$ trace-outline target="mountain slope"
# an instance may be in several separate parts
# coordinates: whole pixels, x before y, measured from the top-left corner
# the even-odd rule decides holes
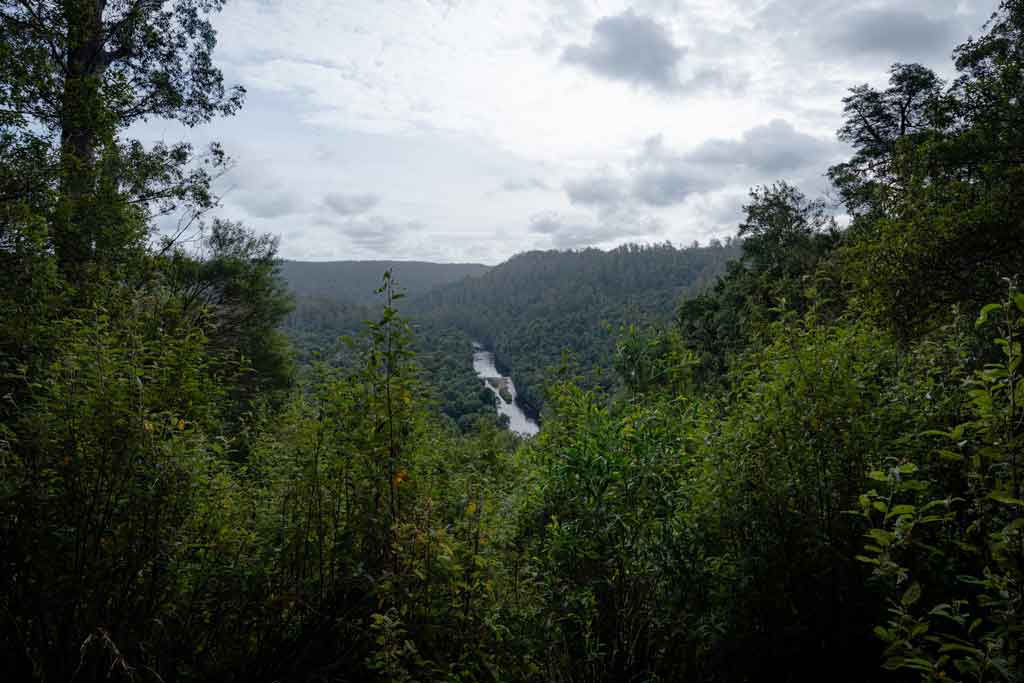
[[[336,303],[367,306],[374,305],[378,299],[375,290],[381,285],[381,277],[385,270],[391,270],[397,282],[410,293],[422,294],[438,287],[481,275],[489,270],[487,265],[462,263],[454,264],[408,261],[349,261],[315,262],[284,261],[280,268],[281,275],[298,299],[311,298],[322,299]]]
[[[725,263],[738,255],[738,245],[715,243],[709,246],[680,249],[668,244],[644,246],[626,245],[613,250],[537,251],[520,254],[478,277],[444,286],[413,299],[409,307],[419,318],[459,328],[494,351],[499,362],[513,374],[523,400],[536,411],[543,402],[541,390],[546,376],[563,363],[563,357],[571,357],[571,363],[588,384],[609,387],[614,381],[611,370],[616,334],[622,325],[642,320],[657,320],[671,315],[680,299],[696,294],[724,271]]]

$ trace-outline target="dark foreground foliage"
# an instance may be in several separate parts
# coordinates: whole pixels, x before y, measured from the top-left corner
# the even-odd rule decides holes
[[[278,328],[290,311],[272,240],[207,217],[216,203],[209,184],[226,159],[217,147],[200,156],[184,145],[147,148],[124,137],[140,116],[163,116],[193,124],[236,111],[242,93],[226,90],[211,59],[214,0],[167,3],[32,0],[0,3],[0,505],[0,665],[9,680],[68,681],[650,681],[1022,681],[1024,668],[1024,424],[1021,161],[1024,156],[1024,2],[1005,0],[984,34],[956,49],[957,78],[948,85],[919,65],[895,65],[888,89],[854,88],[840,136],[854,146],[853,158],[829,171],[852,224],[841,230],[821,204],[782,182],[752,190],[737,261],[705,292],[671,310],[680,291],[659,292],[663,323],[622,328],[604,364],[619,375],[611,390],[570,379],[548,383],[541,435],[524,442],[498,427],[478,400],[445,417],[432,406],[462,400],[462,387],[438,398],[436,376],[463,373],[452,360],[493,321],[439,315],[418,339],[399,309],[402,292],[386,272],[371,321],[327,359],[308,352],[299,368]],[[657,248],[611,252],[621,275],[653,254],[665,262],[689,258]],[[153,221],[171,209],[186,211],[181,235],[155,240]],[[550,350],[516,347],[516,363],[549,363]],[[559,306],[605,299],[579,291]],[[465,301],[491,303],[471,284]]]

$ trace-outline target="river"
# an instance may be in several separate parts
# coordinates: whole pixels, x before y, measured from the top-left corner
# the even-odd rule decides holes
[[[511,377],[501,375],[497,370],[493,353],[485,349],[478,343],[473,344],[473,367],[476,373],[483,381],[485,385],[495,394],[497,411],[500,415],[508,416],[509,422],[509,430],[521,436],[533,436],[539,432],[539,425],[525,413],[516,402],[516,390]]]

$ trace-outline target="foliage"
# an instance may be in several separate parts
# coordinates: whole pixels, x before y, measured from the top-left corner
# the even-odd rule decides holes
[[[724,377],[733,356],[756,345],[764,336],[770,325],[784,314],[805,314],[813,308],[818,315],[828,313],[834,316],[842,309],[842,294],[838,292],[826,261],[840,238],[834,219],[827,215],[823,200],[809,200],[799,189],[781,181],[771,186],[754,188],[750,194],[750,203],[744,207],[745,219],[738,230],[742,240],[740,259],[727,265],[727,271],[710,290],[680,303],[676,316],[676,323],[683,341],[698,357],[697,375],[704,384]]]
[[[667,312],[681,298],[694,293],[717,276],[736,250],[732,244],[715,243],[706,247],[677,248],[670,244],[626,245],[606,252],[596,249],[566,252],[530,252],[518,255],[481,276],[435,290],[414,301],[413,316],[458,328],[495,353],[499,369],[507,368],[515,377],[518,394],[527,408],[537,413],[544,405],[543,383],[563,365],[563,357],[570,349],[574,365],[587,386],[612,388],[617,379],[610,369],[615,348],[615,334],[621,325],[667,319]]]
[[[208,15],[221,9],[224,0],[182,0],[171,5],[123,0],[30,0],[4,3],[0,11],[3,40],[0,49],[0,99],[6,143],[19,150],[43,147],[52,150],[46,164],[34,172],[40,184],[58,188],[48,214],[50,244],[69,285],[90,287],[110,269],[124,266],[149,231],[145,219],[154,212],[168,212],[182,202],[202,211],[214,204],[209,188],[212,174],[225,163],[220,147],[212,146],[205,164],[190,168],[194,153],[190,144],[158,145],[147,151],[140,143],[118,139],[118,135],[134,122],[155,116],[194,125],[237,111],[245,91],[237,88],[229,92],[211,58],[216,38]]]
[[[373,294],[382,272],[389,271],[417,296],[421,296],[436,288],[481,275],[489,270],[488,266],[478,264],[434,263],[410,261],[349,261],[315,262],[283,261],[281,271],[282,277],[298,299],[320,300],[338,305],[363,306],[374,306],[380,303]]]
[[[847,102],[845,134],[856,150],[854,162],[832,170],[854,216],[853,239],[844,247],[844,275],[862,310],[887,324],[907,339],[934,329],[936,320],[953,304],[967,304],[974,309],[999,298],[1003,279],[1020,273],[1024,251],[1020,183],[1021,60],[1024,23],[1020,0],[1004,0],[983,37],[967,41],[955,51],[958,78],[947,87],[919,65],[896,65],[890,88],[881,94],[866,87],[858,89]],[[886,102],[884,121],[901,111],[899,127],[863,119],[862,110],[878,101]],[[884,146],[870,142],[877,127],[885,127]],[[859,200],[870,187],[871,202]]]
[[[235,388],[236,399],[243,403],[251,402],[256,395],[268,396],[270,392],[289,386],[293,372],[291,351],[286,340],[277,327],[292,308],[291,297],[278,277],[277,239],[267,235],[255,236],[240,224],[215,220],[201,241],[199,250],[190,253],[176,246],[169,256],[161,257],[160,282],[181,304],[181,316],[185,321],[204,317],[208,322],[208,351],[231,359],[232,354],[240,354],[251,370],[245,385]]]
[[[187,145],[144,146],[122,138],[126,125],[151,115],[197,124],[240,105],[212,64],[214,0],[25,2],[0,4],[0,519],[0,656],[11,679],[48,681],[781,680],[1020,680],[1022,644],[1022,337],[1020,163],[1024,2],[1005,0],[982,35],[956,49],[957,77],[947,85],[921,65],[894,65],[887,88],[857,87],[846,100],[841,135],[855,150],[830,173],[851,224],[840,230],[823,204],[784,182],[753,188],[737,242],[681,249],[668,245],[522,254],[497,267],[404,265],[424,289],[407,299],[388,269],[372,301],[358,294],[368,267],[285,265],[299,301],[293,311],[272,238],[203,215],[217,204],[209,183],[227,159],[217,147],[197,166]],[[539,436],[521,440],[502,428],[470,362],[474,339],[493,348],[546,418]],[[152,241],[157,216],[184,209],[182,233]],[[298,372],[280,327],[301,345]],[[181,235],[194,228],[201,239],[189,250]]]
[[[893,459],[870,474],[877,487],[860,497],[864,516],[873,522],[863,561],[870,564],[896,595],[891,604],[889,621],[875,631],[887,645],[886,668],[918,670],[922,680],[1021,680],[1022,613],[1022,535],[1021,462],[1024,384],[1020,376],[1021,350],[1020,334],[1024,328],[1024,295],[1012,288],[1008,302],[983,307],[978,326],[998,325],[996,341],[1002,352],[1001,362],[988,364],[964,379],[969,419],[948,429],[926,432],[935,448],[924,457]]]
[[[135,297],[120,291],[121,300],[133,302],[113,309],[96,308],[88,318],[61,322],[62,350],[42,374],[22,378],[28,385],[25,407],[4,426],[3,480],[4,594],[5,627],[18,635],[6,644],[16,671],[43,679],[68,680],[82,667],[95,672],[110,664],[110,652],[86,653],[85,642],[102,631],[134,668],[154,665],[146,655],[151,645],[176,635],[177,617],[167,609],[185,607],[178,567],[192,563],[196,546],[209,542],[210,519],[204,519],[203,497],[225,467],[217,455],[224,447],[207,435],[206,427],[214,423],[223,379],[209,373],[202,351],[206,340],[200,329],[160,334],[155,325],[165,304],[157,297]],[[185,532],[190,526],[200,532],[193,537]],[[164,616],[163,630],[156,620]]]

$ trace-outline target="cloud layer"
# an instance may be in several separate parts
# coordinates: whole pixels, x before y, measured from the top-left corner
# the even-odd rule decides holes
[[[893,61],[921,61],[950,75],[950,51],[971,33],[977,34],[998,0],[719,0],[519,0],[514,3],[396,0],[309,1],[233,0],[218,19],[218,59],[228,79],[249,89],[248,106],[235,118],[191,131],[156,121],[131,132],[144,139],[221,140],[238,165],[220,184],[224,216],[282,236],[281,253],[292,258],[421,258],[495,263],[523,249],[614,245],[626,240],[668,240],[684,243],[732,233],[749,186],[785,178],[813,195],[825,189],[823,171],[847,152],[835,140],[845,91],[866,81],[881,86]]]
[[[776,119],[746,131],[738,139],[710,139],[687,151],[677,151],[670,148],[662,135],[648,137],[620,172],[606,170],[565,182],[566,195],[572,204],[595,208],[606,214],[618,214],[625,206],[636,212],[637,208],[658,209],[680,205],[695,196],[786,179],[807,186],[821,185],[816,181],[828,166],[841,160],[847,150],[836,141],[817,137],[798,131],[786,121]]]
[[[366,213],[380,202],[379,197],[371,193],[363,194],[347,194],[339,192],[331,192],[325,196],[324,203],[331,211],[340,216],[354,216]]]
[[[657,90],[670,91],[679,87],[677,67],[686,53],[686,49],[675,44],[668,28],[649,17],[638,14],[630,9],[620,14],[602,18],[594,25],[591,40],[588,45],[569,45],[564,51],[561,58],[564,63],[581,66],[600,76],[637,85],[647,85]]]

